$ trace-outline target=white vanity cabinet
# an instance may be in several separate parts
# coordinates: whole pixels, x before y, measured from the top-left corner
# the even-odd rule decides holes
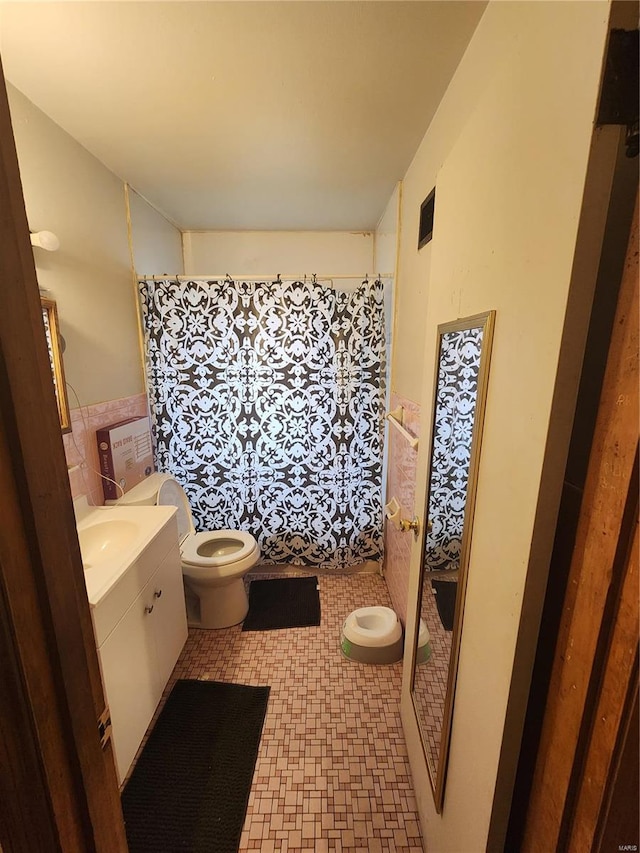
[[[101,671],[112,723],[112,735],[119,782],[124,779],[135,756],[187,637],[187,625],[176,519],[173,514],[114,586],[92,610]]]
[[[153,633],[156,665],[159,682],[160,697],[167,683],[186,640],[188,632],[182,571],[177,543],[171,561],[166,557],[154,576],[152,603],[154,608],[148,621],[153,625]],[[178,571],[174,570],[177,562]]]

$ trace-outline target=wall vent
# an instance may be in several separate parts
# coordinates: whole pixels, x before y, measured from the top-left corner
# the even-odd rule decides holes
[[[433,233],[434,214],[435,206],[435,187],[428,195],[422,203],[420,210],[418,245],[418,251],[432,239]]]

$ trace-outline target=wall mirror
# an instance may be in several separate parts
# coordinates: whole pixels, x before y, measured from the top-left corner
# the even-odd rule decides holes
[[[438,812],[442,811],[451,726],[452,722],[468,563],[473,520],[477,474],[495,311],[439,325],[429,475],[425,515],[425,532],[418,599],[411,694]]]
[[[71,425],[62,357],[61,337],[59,331],[56,302],[50,299],[41,298],[42,315],[47,343],[60,422],[62,433],[71,432]]]

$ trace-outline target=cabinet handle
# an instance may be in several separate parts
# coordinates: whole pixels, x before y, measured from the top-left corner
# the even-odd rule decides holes
[[[162,589],[158,590],[157,589],[154,593],[154,597],[155,599],[159,599],[162,595]]]
[[[153,610],[154,609],[154,605],[153,604],[150,606],[146,606],[145,608],[145,612],[146,614],[150,614]]]

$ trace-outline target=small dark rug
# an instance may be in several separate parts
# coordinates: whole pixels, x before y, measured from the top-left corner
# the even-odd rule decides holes
[[[242,631],[253,631],[314,626],[320,625],[320,602],[317,577],[295,577],[251,581],[249,591],[249,610],[242,627]]]
[[[431,579],[431,584],[436,595],[436,603],[441,622],[445,630],[449,631],[453,631],[456,600],[458,585],[457,581]]]
[[[270,689],[206,681],[179,680],[175,685],[153,729],[122,795],[122,804],[130,853],[236,853],[239,845]]]

